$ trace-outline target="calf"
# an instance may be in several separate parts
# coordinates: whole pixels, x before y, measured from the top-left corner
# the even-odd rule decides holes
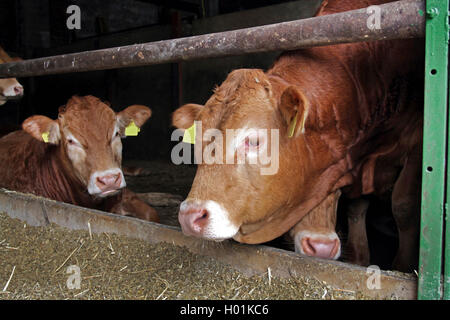
[[[0,105],[4,104],[9,100],[19,99],[24,95],[24,90],[21,84],[14,78],[8,78],[4,79],[0,79]],[[0,64],[10,62],[22,60],[19,58],[11,58],[0,46]]]
[[[121,139],[127,126],[133,122],[137,127],[141,127],[151,115],[151,111],[147,106],[133,105],[116,114],[107,104],[92,96],[81,97],[73,96],[59,111],[58,119],[54,120],[40,115],[33,116],[25,120],[22,126],[23,130],[13,132],[0,139],[0,186],[17,191],[31,193],[56,200],[86,207],[100,209],[124,215],[129,215],[152,221],[159,221],[156,211],[140,200],[130,191],[125,189],[126,183],[121,169],[122,151]]]
[[[200,121],[203,129],[215,129],[225,134],[227,129],[243,128],[242,137],[226,137],[225,145],[233,152],[243,152],[248,158],[269,150],[271,137],[249,145],[250,133],[249,128],[279,130],[279,170],[273,175],[260,175],[262,164],[241,163],[226,165],[200,163],[189,195],[180,207],[179,218],[183,231],[188,234],[214,240],[233,239],[245,243],[259,243],[269,241],[289,231],[305,216],[337,190],[354,199],[366,194],[382,193],[387,184],[393,187],[393,211],[401,237],[396,268],[409,271],[417,258],[414,248],[418,234],[417,188],[420,175],[420,166],[417,160],[421,143],[423,96],[423,39],[402,40],[344,44],[306,49],[284,53],[267,72],[256,69],[240,69],[232,72],[207,102],[205,106],[190,104],[181,107],[174,113],[172,122],[176,128],[189,129],[195,121]],[[382,4],[389,1],[330,0],[320,14],[328,14]],[[204,150],[209,151],[216,142],[206,139]]]

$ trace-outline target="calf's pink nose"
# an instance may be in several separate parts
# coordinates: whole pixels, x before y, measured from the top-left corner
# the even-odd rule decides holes
[[[340,246],[340,243],[338,239],[330,239],[320,238],[304,237],[301,241],[301,245],[304,253],[309,256],[317,257],[327,259],[334,259],[337,253]]]
[[[120,188],[122,178],[121,177],[120,173],[116,173],[118,174],[110,174],[96,178],[96,184],[99,189],[103,192],[113,190]]]
[[[208,211],[204,208],[198,207],[188,207],[180,211],[178,216],[181,227],[184,234],[194,236],[201,236],[207,223],[208,223],[209,215]]]
[[[18,96],[22,96],[24,91],[22,86],[15,86],[14,89],[14,93]]]

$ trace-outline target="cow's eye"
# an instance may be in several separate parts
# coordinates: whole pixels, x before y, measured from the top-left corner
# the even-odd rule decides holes
[[[71,146],[81,147],[81,145],[75,140],[71,138],[68,138],[67,141],[68,145]]]

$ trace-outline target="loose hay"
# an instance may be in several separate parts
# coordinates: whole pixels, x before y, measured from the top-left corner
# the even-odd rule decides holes
[[[267,273],[257,276],[248,277],[211,258],[190,253],[186,248],[166,243],[153,245],[141,240],[132,239],[112,234],[91,234],[87,231],[73,231],[54,225],[43,227],[32,227],[1,212],[0,217],[0,288],[6,287],[7,291],[1,292],[0,299],[199,299],[365,299],[359,292],[337,290],[318,280],[299,275],[288,279],[281,279]],[[81,273],[80,289],[69,289],[67,283],[72,274],[67,272],[67,268],[72,265],[79,266]],[[11,278],[12,269],[14,273]]]

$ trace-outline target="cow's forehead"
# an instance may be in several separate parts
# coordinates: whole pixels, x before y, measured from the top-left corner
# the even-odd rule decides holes
[[[202,121],[202,124],[205,129],[210,128],[224,129],[231,128],[239,128],[245,125],[252,124],[261,127],[268,127],[269,123],[262,123],[264,118],[264,114],[273,111],[272,102],[270,98],[270,84],[266,76],[261,70],[255,69],[241,69],[235,71],[230,74],[220,87],[216,88],[213,95],[208,101],[198,120]]]
[[[105,139],[112,130],[113,132],[116,121],[116,114],[110,107],[97,98],[89,96],[87,97],[72,97],[60,113],[63,119],[63,127],[72,133],[83,137],[88,136],[105,137]]]

